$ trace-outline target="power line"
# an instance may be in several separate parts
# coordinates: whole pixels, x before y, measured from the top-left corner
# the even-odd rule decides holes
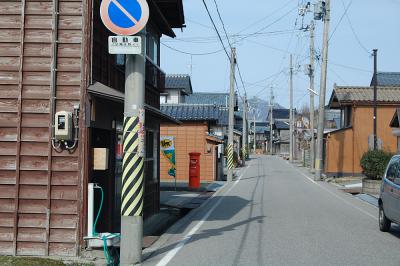
[[[367,53],[370,55],[371,55],[371,52],[363,45],[358,36],[355,30],[347,13],[345,13],[346,17],[350,27],[353,34],[356,39],[356,40],[361,48]],[[343,0],[341,0],[343,7],[346,5],[344,3]]]
[[[345,8],[344,12],[336,25],[329,38],[328,41],[329,42],[335,33],[337,29],[341,23],[345,15],[346,16],[347,16],[347,12],[351,5],[352,5],[352,1],[350,1],[347,7],[343,7]]]
[[[188,18],[186,17],[185,16],[185,20],[189,21],[200,26],[205,27],[203,28],[214,29],[211,27],[196,21]]]
[[[252,36],[258,34],[264,30],[268,28],[281,20],[291,13],[295,10],[297,9],[297,5],[296,7],[290,10],[269,24],[263,27],[257,31],[252,33],[247,36],[242,38],[238,41],[236,42],[239,42]]]
[[[262,32],[255,34],[254,33],[250,34],[234,34],[228,35],[231,39],[232,37],[239,38],[248,38],[252,37],[256,38],[264,36],[278,36],[288,34],[292,34],[294,30],[295,33],[296,32],[300,30],[296,30],[291,29],[287,30],[282,30],[270,31]],[[211,36],[206,36],[200,37],[199,35],[199,37],[177,38],[172,39],[164,40],[164,42],[177,42],[200,43],[200,44],[217,42],[219,41],[217,37]],[[227,39],[224,36],[223,39]]]
[[[225,26],[225,23],[224,23],[217,4],[216,0],[214,0],[214,2],[219,19],[222,25],[223,29],[224,32],[229,45],[232,51],[233,48]],[[236,60],[236,64],[241,82],[245,93],[246,95],[247,93],[246,89],[243,79],[237,59]],[[239,94],[240,95],[239,87],[237,83],[236,78],[235,79],[236,86]]]
[[[224,44],[219,32],[212,17],[210,13],[207,5],[205,1],[206,0],[202,0],[203,3],[209,17],[217,34],[222,46],[223,46],[223,48],[225,52],[225,53],[229,60],[231,60],[229,55]]]
[[[268,15],[252,23],[244,28],[240,31],[237,33],[240,33],[257,24],[262,21],[263,21],[277,13],[279,11],[283,9],[289,5],[292,1],[293,0],[289,0],[289,1],[284,4],[284,5],[268,14]]]
[[[215,54],[220,52],[224,50],[224,49],[217,50],[212,52],[198,53],[192,53],[180,50],[172,47],[162,42],[161,43],[162,45],[176,52],[177,52],[188,55],[195,56],[202,56]]]
[[[223,28],[223,30],[225,34],[227,40],[230,48],[232,50],[233,48],[228,35],[226,30],[225,25],[222,19],[216,0],[214,0],[214,2],[218,16]]]

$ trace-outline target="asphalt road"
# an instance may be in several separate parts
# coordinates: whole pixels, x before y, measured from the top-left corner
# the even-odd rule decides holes
[[[400,265],[400,230],[397,226],[389,233],[379,232],[376,207],[340,191],[332,185],[322,182],[315,183],[306,177],[310,175],[306,171],[295,167],[277,157],[261,156],[250,161],[246,169],[242,169],[240,181],[227,186],[206,205],[196,211],[178,224],[155,245],[155,252],[142,264],[147,265],[307,265]]]

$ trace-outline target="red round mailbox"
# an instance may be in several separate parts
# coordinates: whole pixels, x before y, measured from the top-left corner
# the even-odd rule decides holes
[[[200,188],[200,155],[202,154],[195,152],[191,153],[189,153],[190,158],[189,163],[189,188],[193,189],[197,189]]]

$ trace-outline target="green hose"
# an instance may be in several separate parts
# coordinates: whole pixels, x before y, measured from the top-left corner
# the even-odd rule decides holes
[[[93,226],[93,230],[92,235],[94,236],[98,236],[98,233],[96,232],[96,228],[98,220],[100,216],[100,214],[102,210],[104,198],[104,192],[102,187],[97,185],[96,186],[95,188],[99,188],[101,192],[101,200],[98,212],[95,220]]]
[[[104,196],[104,192],[102,187],[98,185],[97,184],[95,188],[99,188],[101,192],[101,199],[99,209],[95,220],[93,226],[93,233],[92,231],[93,236],[99,236],[99,233],[96,232],[96,228],[103,206]],[[107,261],[107,265],[114,265],[114,261],[111,255],[109,254],[107,242],[107,236],[103,235],[102,237],[103,243],[103,249],[105,257]],[[120,234],[110,234],[110,236],[116,237],[120,237]]]

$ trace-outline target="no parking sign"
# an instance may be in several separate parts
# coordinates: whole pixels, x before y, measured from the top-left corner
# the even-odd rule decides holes
[[[128,36],[133,35],[141,31],[146,25],[148,21],[149,17],[149,8],[146,0],[102,0],[100,8],[100,15],[104,25],[112,32],[117,35]],[[126,43],[121,42],[121,46],[126,46]]]

